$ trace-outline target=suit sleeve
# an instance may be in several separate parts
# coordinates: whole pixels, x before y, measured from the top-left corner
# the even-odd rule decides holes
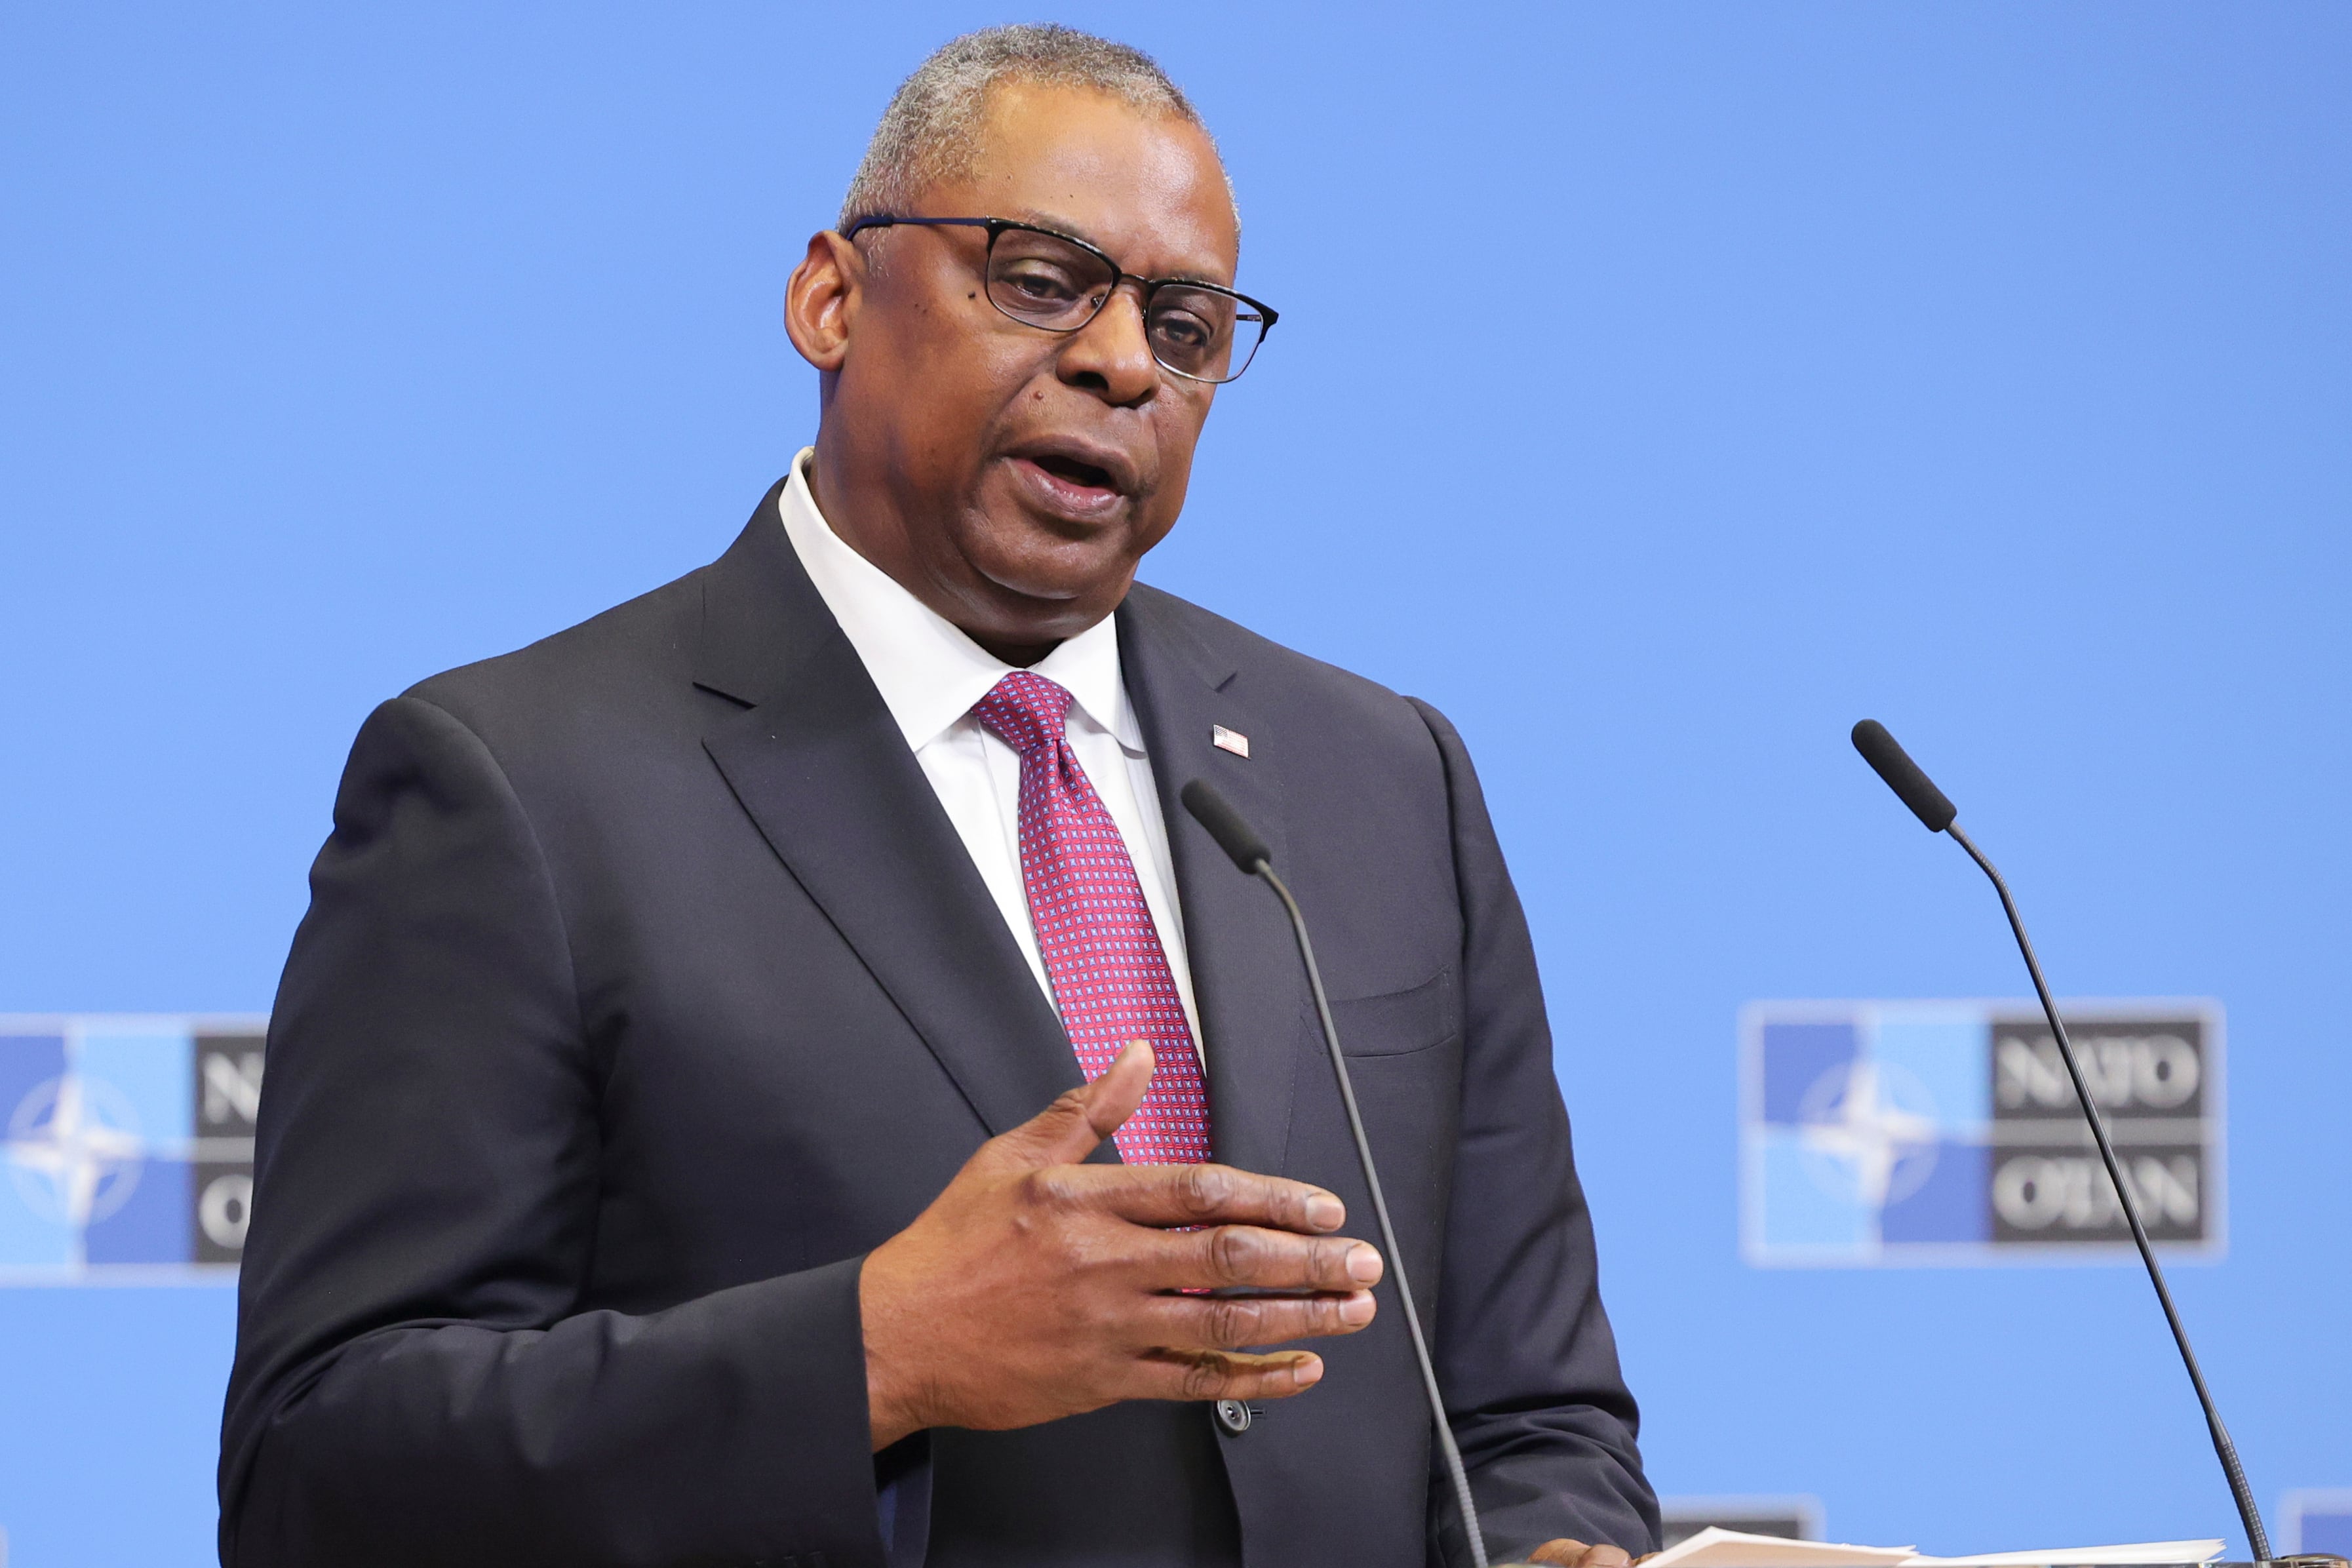
[[[1449,789],[1454,855],[1464,927],[1465,1059],[1460,1126],[1433,1354],[1494,1558],[1515,1558],[1556,1537],[1617,1544],[1637,1554],[1657,1544],[1658,1511],[1635,1445],[1639,1414],[1621,1374],[1612,1333],[1599,1295],[1594,1236],[1573,1163],[1569,1123],[1554,1074],[1550,1037],[1530,938],[1472,766],[1458,735],[1441,713],[1415,701],[1442,753]],[[1462,1565],[1470,1560],[1446,1483],[1432,1489],[1432,1561]]]
[[[598,1215],[599,1082],[582,1017],[561,910],[529,819],[488,747],[444,709],[410,697],[380,707],[356,741],[272,1017],[257,1151],[257,1191],[241,1283],[238,1345],[223,1430],[221,1553],[229,1568],[384,1564],[881,1563],[856,1289],[859,1259],[737,1287],[645,1315],[579,1310]]]

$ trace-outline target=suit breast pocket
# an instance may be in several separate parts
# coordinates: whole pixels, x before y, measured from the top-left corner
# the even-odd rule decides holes
[[[1459,1034],[1453,973],[1449,967],[1422,984],[1405,989],[1366,996],[1332,999],[1330,1006],[1344,1054],[1351,1058],[1393,1057],[1413,1054],[1447,1044]]]

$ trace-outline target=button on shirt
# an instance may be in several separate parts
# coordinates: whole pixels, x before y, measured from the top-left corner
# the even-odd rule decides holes
[[[806,480],[813,447],[797,456],[779,502],[781,521],[801,563],[860,658],[968,852],[1050,1004],[1054,996],[1026,904],[1018,836],[1019,757],[971,716],[971,708],[1013,668],[990,654],[843,541],[824,520]],[[1107,618],[1059,645],[1031,669],[1072,692],[1068,742],[1125,842],[1198,1048],[1200,1033],[1165,826],[1150,764],[1123,680],[1114,620]]]

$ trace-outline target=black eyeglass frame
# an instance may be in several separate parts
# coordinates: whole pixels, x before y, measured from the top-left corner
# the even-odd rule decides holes
[[[1140,286],[1142,310],[1148,321],[1152,297],[1164,287],[1181,287],[1211,292],[1234,300],[1256,316],[1237,312],[1236,321],[1255,321],[1259,331],[1238,368],[1223,379],[1202,376],[1169,364],[1154,353],[1154,362],[1170,374],[1203,384],[1219,385],[1236,380],[1247,369],[1280,315],[1273,307],[1235,289],[1193,279],[1177,278],[1147,279],[1127,272],[1103,250],[1085,239],[1036,224],[994,217],[920,217],[885,214],[860,217],[842,231],[846,240],[867,229],[903,226],[935,227],[976,227],[987,230],[986,258],[991,259],[998,238],[1009,230],[1035,233],[1073,246],[1099,260],[1111,273],[1110,283],[1087,319],[1068,327],[1052,327],[1016,314],[998,301],[989,289],[982,289],[1000,313],[1025,326],[1066,336],[1085,330],[1105,309],[1121,283],[1131,279]]]

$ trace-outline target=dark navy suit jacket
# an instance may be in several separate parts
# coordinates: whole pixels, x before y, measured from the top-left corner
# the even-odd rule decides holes
[[[884,704],[789,547],[772,496],[715,564],[520,652],[438,676],[375,710],[355,742],[274,1011],[221,1471],[223,1560],[237,1568],[375,1564],[878,1564],[1230,1563],[1411,1568],[1467,1558],[1442,1491],[1404,1326],[1391,1300],[1363,1334],[1323,1342],[1325,1382],[1228,1434],[1203,1405],[1139,1403],[1005,1435],[938,1431],[871,1456],[856,1282],[862,1255],[911,1221],[976,1148],[1081,1080],[1058,1022]],[[1559,1535],[1649,1547],[1657,1523],[1607,1321],[1528,932],[1462,743],[1436,712],[1140,585],[1117,613],[1123,666],[1162,795],[1203,1032],[1217,1159],[1322,1184],[1347,1201],[1357,1235],[1371,1217],[1293,945],[1276,900],[1226,861],[1173,800],[1188,778],[1208,777],[1264,835],[1309,919],[1461,1445],[1498,1556]],[[1210,745],[1213,724],[1249,736],[1246,760]]]

